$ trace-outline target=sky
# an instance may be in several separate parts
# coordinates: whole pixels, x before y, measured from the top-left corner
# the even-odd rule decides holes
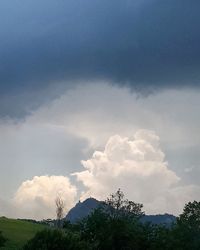
[[[55,217],[55,199],[59,194],[65,202],[66,213],[79,200],[91,197],[103,200],[120,187],[129,200],[143,203],[146,214],[167,213],[180,214],[186,202],[200,199],[199,179],[200,175],[200,117],[199,113],[200,99],[200,62],[199,1],[173,0],[164,1],[156,0],[87,0],[83,1],[63,0],[15,0],[11,1],[1,0],[0,5],[0,170],[0,216],[41,219]]]

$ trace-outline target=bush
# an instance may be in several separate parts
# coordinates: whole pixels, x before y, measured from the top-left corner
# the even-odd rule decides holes
[[[7,240],[2,234],[1,230],[0,232],[0,247],[2,247],[6,244],[5,243]]]
[[[84,250],[88,249],[86,244],[84,243],[86,242],[81,241],[80,237],[78,233],[66,232],[56,229],[48,229],[37,233],[34,238],[29,241],[28,242],[24,247],[23,249],[26,250],[74,250],[81,249],[79,250]]]

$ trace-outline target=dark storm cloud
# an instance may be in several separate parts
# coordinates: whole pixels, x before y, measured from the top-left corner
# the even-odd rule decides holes
[[[32,0],[16,0],[10,1],[2,0],[0,4],[0,87],[1,94],[0,111],[2,115],[14,113],[18,116],[23,115],[27,108],[31,108],[42,102],[46,95],[45,91],[57,82],[65,81],[69,84],[75,80],[107,79],[111,82],[116,82],[142,91],[166,87],[199,86],[200,76],[199,72],[200,58],[200,34],[199,29],[200,17],[199,13],[200,5],[199,0],[170,0],[166,1],[156,0],[75,0],[44,0],[40,1]],[[17,111],[12,105],[19,102]]]

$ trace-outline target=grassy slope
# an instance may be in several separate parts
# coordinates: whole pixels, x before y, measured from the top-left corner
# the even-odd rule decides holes
[[[9,219],[1,217],[0,220],[0,232],[1,230],[3,234],[8,240],[6,247],[0,249],[12,250],[15,249],[21,249],[21,247],[25,244],[27,240],[31,239],[35,234],[37,232],[45,228],[45,226],[43,225],[36,224],[29,222],[16,220],[14,219]]]

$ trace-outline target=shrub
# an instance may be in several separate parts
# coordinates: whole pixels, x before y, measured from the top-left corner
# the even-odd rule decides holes
[[[85,243],[86,242],[81,241],[80,237],[78,233],[66,232],[62,230],[54,229],[48,229],[37,233],[34,238],[29,241],[28,242],[24,247],[24,250],[74,250],[78,250],[76,249],[84,250],[88,249]]]
[[[2,234],[1,230],[0,232],[0,247],[2,247],[6,244],[5,243],[7,240]]]

